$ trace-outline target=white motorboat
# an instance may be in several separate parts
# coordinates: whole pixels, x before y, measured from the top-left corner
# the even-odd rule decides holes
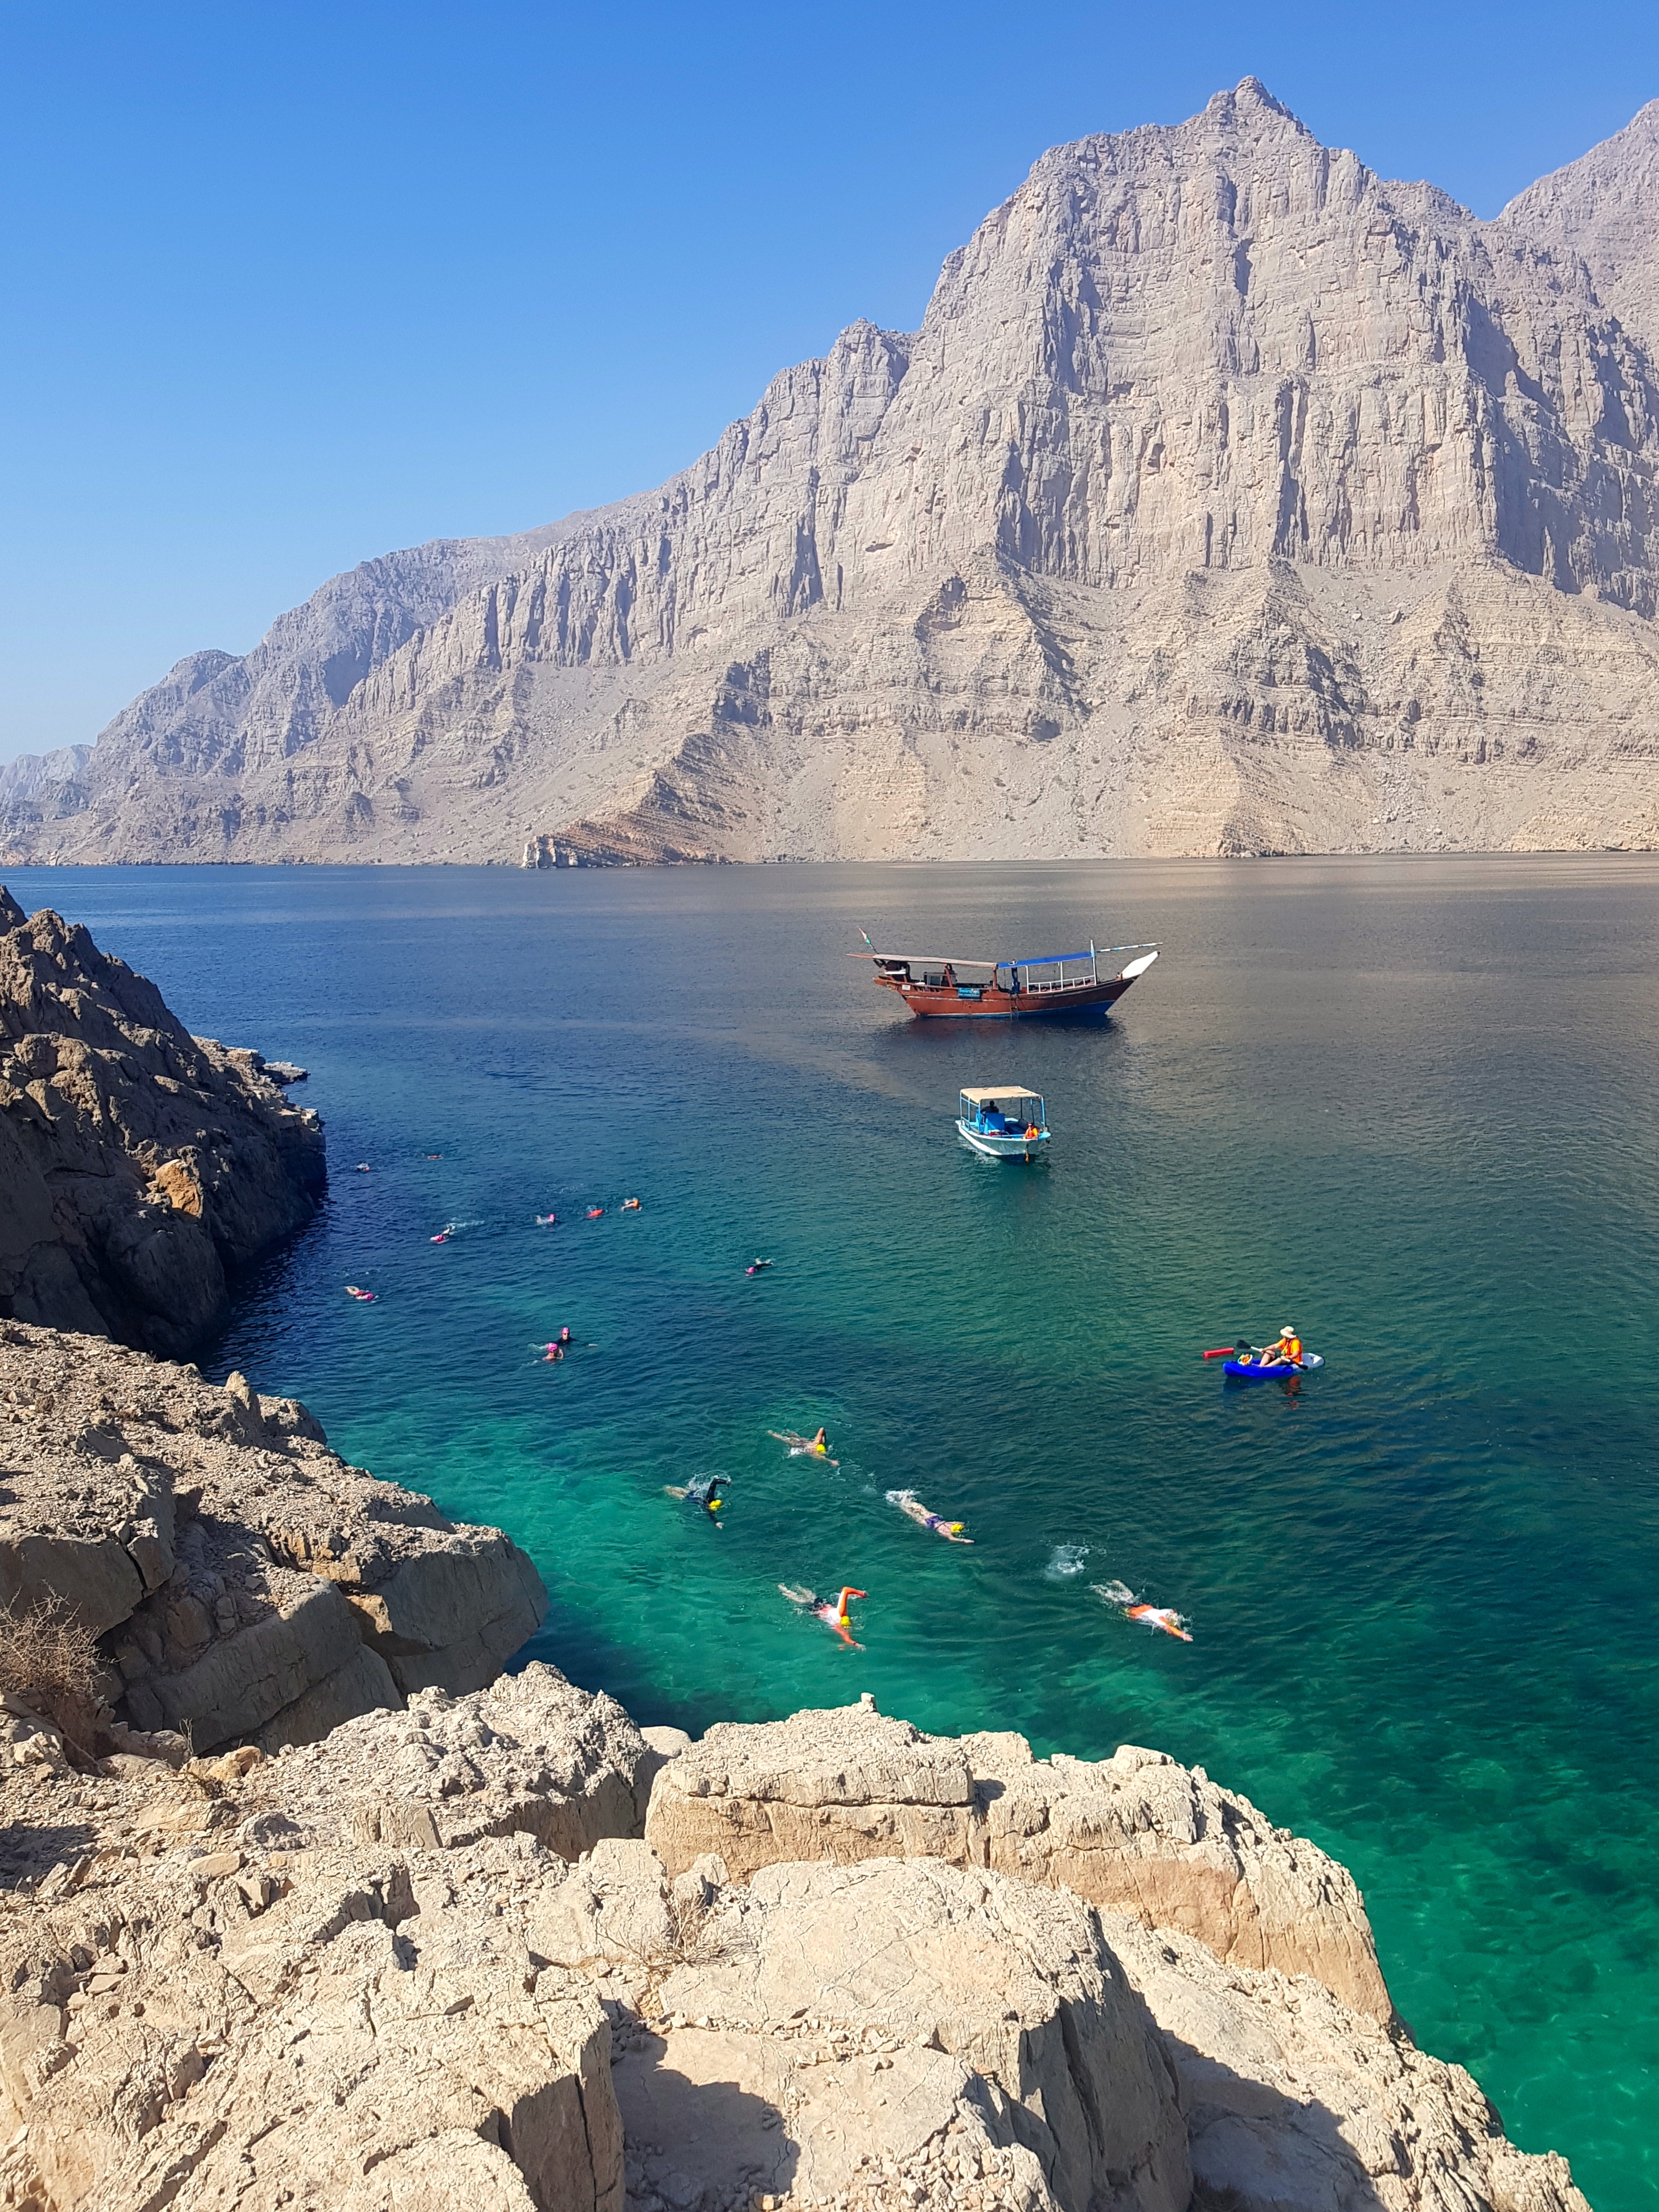
[[[1038,1158],[1051,1139],[1042,1096],[1017,1085],[969,1088],[961,1091],[957,1129],[965,1143],[984,1156],[999,1159],[1030,1161]]]

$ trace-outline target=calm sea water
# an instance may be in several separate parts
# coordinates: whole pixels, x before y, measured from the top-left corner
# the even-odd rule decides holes
[[[1659,1489],[1653,1406],[1659,1355],[1659,865],[1609,859],[771,869],[543,874],[482,871],[21,871],[9,880],[27,905],[56,904],[157,981],[191,1027],[304,1061],[330,1133],[332,1195],[316,1226],[263,1273],[210,1366],[307,1399],[349,1456],[513,1532],[536,1556],[554,1601],[538,1651],[652,1722],[769,1717],[863,1692],[930,1730],[1007,1727],[1084,1756],[1141,1741],[1206,1767],[1346,1860],[1364,1885],[1395,1999],[1425,2046],[1471,2067],[1523,2146],[1563,2149],[1599,2212],[1652,2203],[1659,2076]],[[1026,955],[1103,939],[1161,939],[1164,956],[1108,1024],[1061,1028],[911,1024],[847,955],[860,925],[930,951]],[[1055,1139],[1044,1164],[1001,1168],[966,1153],[950,1127],[958,1085],[1013,1078],[1046,1092]],[[1229,1389],[1200,1352],[1291,1321],[1328,1364],[1300,1389]],[[779,1597],[779,1582],[866,1589],[854,1652]],[[1132,1626],[1091,1591],[1112,1578],[1190,1616],[1191,1646]],[[970,1526],[971,1551],[927,1536],[884,1499],[899,1486]],[[732,1486],[719,1526],[665,1492],[713,1471]],[[840,1467],[789,1457],[767,1434],[823,1422]],[[536,1352],[561,1324],[578,1339],[562,1366]]]

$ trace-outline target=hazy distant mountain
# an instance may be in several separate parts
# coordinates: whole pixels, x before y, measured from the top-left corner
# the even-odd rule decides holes
[[[194,655],[117,718],[49,805],[28,799],[39,766],[0,770],[0,832],[13,859],[516,860],[532,836],[616,857],[944,856],[1659,845],[1659,106],[1482,224],[1431,185],[1382,182],[1348,152],[1328,150],[1249,78],[1190,120],[1056,149],[945,265],[918,335],[854,325],[823,359],[785,372],[715,448],[659,490],[519,538],[434,544],[364,565],[283,617],[251,656]]]

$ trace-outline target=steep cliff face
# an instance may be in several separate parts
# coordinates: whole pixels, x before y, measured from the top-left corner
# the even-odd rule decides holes
[[[824,358],[785,373],[712,452],[659,490],[510,544],[426,549],[354,572],[282,623],[248,662],[189,662],[111,726],[77,783],[85,806],[36,821],[15,798],[9,835],[37,858],[500,858],[542,836],[598,858],[967,855],[1651,844],[1659,839],[1659,376],[1648,301],[1659,295],[1659,128],[1653,113],[1483,225],[1431,185],[1389,184],[1314,137],[1249,78],[1189,121],[1055,149],[948,263],[914,337],[854,325]]]
[[[325,1184],[323,1128],[316,1114],[291,1105],[258,1053],[190,1036],[152,985],[48,909],[30,918],[0,889],[0,1315],[103,1333],[155,1351],[180,1352],[198,1341],[228,1310],[229,1272],[304,1224],[314,1212]]]

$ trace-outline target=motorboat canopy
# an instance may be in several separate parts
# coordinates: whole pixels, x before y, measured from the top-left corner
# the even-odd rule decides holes
[[[1042,1095],[1016,1085],[1010,1084],[1006,1085],[963,1089],[960,1095],[963,1100],[975,1106],[1006,1099],[1012,1103],[1018,1100],[1032,1099],[1042,1104]]]

